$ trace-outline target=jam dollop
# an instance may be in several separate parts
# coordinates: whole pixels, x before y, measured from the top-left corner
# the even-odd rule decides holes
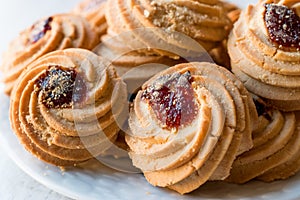
[[[68,69],[64,69],[59,66],[50,66],[48,70],[37,80],[36,84],[38,92],[42,93],[42,103],[48,108],[72,108],[74,105],[74,103],[81,103],[85,98],[87,89],[83,77],[78,73],[74,70]]]
[[[266,11],[265,12],[265,21],[266,25],[269,35],[270,39],[280,48],[284,48],[284,47],[297,49],[299,52],[300,44],[300,19],[299,17],[294,10],[291,9],[286,6],[282,5],[270,4],[265,4]]]
[[[194,89],[193,91],[192,85],[193,79],[189,71],[184,73],[185,74],[176,73],[169,75],[162,76],[151,85],[144,90],[142,95],[142,99],[147,101],[151,107],[155,114],[158,120],[160,120],[165,128],[170,129],[177,129],[181,126],[187,125],[191,123],[197,115],[198,111],[197,102],[196,104]]]
[[[45,20],[37,23],[32,26],[31,30],[31,34],[30,41],[32,44],[37,42],[38,41],[47,33],[47,31],[51,30],[51,25],[50,25],[54,18],[50,17]]]

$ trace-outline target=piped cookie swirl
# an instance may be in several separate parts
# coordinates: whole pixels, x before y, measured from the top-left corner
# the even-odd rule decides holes
[[[103,59],[89,51],[81,49],[67,49],[53,52],[44,56],[31,64],[22,74],[18,83],[13,91],[11,98],[10,117],[12,124],[12,128],[26,149],[40,159],[52,164],[59,166],[67,166],[86,161],[102,153],[111,146],[116,139],[122,123],[120,117],[126,104],[126,87],[120,78],[116,74],[115,69],[111,66],[107,66]]]
[[[5,92],[9,95],[18,78],[27,65],[45,54],[55,50],[59,50],[73,47],[76,48],[92,49],[99,41],[98,36],[92,26],[82,17],[72,14],[58,14],[40,20],[20,33],[20,34],[16,39],[12,41],[8,49],[4,54],[3,58],[3,62],[1,65],[1,70],[4,74]]]
[[[299,163],[300,148],[298,144],[300,140],[299,123],[299,113],[289,112],[283,112],[270,107],[259,98],[255,98],[255,103],[259,112],[258,125],[253,132],[253,148],[237,157],[232,166],[230,174],[226,181],[237,183],[244,183],[253,179],[257,179],[268,182],[276,180],[285,179],[295,174],[300,170]]]
[[[123,48],[136,49],[137,46],[144,47],[143,52],[148,54],[164,56],[168,56],[177,59],[179,55],[161,50],[168,46],[172,46],[175,48],[184,48],[189,49],[190,47],[181,40],[175,33],[176,31],[192,38],[202,45],[206,50],[210,50],[227,37],[229,30],[231,26],[231,22],[227,16],[227,11],[223,2],[217,0],[211,1],[168,1],[146,0],[109,0],[107,5],[106,16],[108,26],[108,36],[113,37],[122,33],[133,31],[130,36],[124,37],[120,36],[118,39],[121,43],[125,44]],[[147,35],[142,30],[146,28],[150,31]],[[152,48],[154,42],[157,46],[162,48]]]
[[[254,126],[251,122],[256,121],[257,116],[253,101],[244,87],[229,71],[211,63],[189,63],[177,65],[157,74],[143,85],[142,90],[138,92],[132,109],[130,113],[129,124],[132,132],[126,135],[126,141],[131,150],[129,153],[134,165],[142,170],[147,180],[153,185],[170,188],[182,194],[193,191],[209,180],[224,180],[229,174],[233,162],[236,156],[248,150],[253,146],[251,133]]]
[[[235,25],[228,42],[228,49],[231,60],[232,70],[239,79],[244,83],[248,90],[262,97],[267,101],[275,106],[279,109],[287,111],[296,110],[300,110],[300,100],[299,102],[300,86],[299,82],[300,68],[299,32],[300,30],[299,3],[296,1],[272,1],[261,1],[256,5],[251,5],[243,12]]]

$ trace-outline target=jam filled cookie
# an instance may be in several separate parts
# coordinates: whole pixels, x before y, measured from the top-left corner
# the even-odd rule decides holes
[[[274,105],[279,109],[287,111],[300,110],[300,39],[299,30],[300,32],[299,2],[295,1],[281,0],[282,1],[262,0],[255,6],[250,5],[241,15],[234,27],[229,37],[228,45],[228,49],[231,60],[232,70],[240,80],[244,83],[248,90],[257,95],[262,97],[268,102]]]
[[[93,25],[97,32],[99,36],[104,35],[102,34],[106,33],[107,27],[107,25],[105,17],[105,12],[106,0],[85,0],[81,2],[71,11],[76,14],[81,15],[84,17]]]
[[[121,119],[121,115],[126,104],[126,86],[118,76],[112,66],[107,67],[102,58],[87,50],[70,48],[66,50],[59,50],[45,55],[39,59],[31,63],[25,71],[21,74],[20,78],[11,95],[10,118],[13,130],[27,150],[43,161],[59,166],[68,166],[88,160],[102,153],[110,147],[116,139],[122,123]]]
[[[28,64],[45,54],[52,51],[74,47],[78,48],[91,49],[98,43],[99,39],[96,33],[89,23],[82,17],[72,14],[60,14],[42,19],[26,29],[14,40],[10,43],[9,49],[5,52],[1,69],[4,75],[5,91],[9,96],[13,87],[16,83],[17,79]]]
[[[233,162],[236,156],[252,148],[252,139],[251,133],[254,126],[253,122],[257,120],[257,115],[253,101],[244,86],[226,69],[210,63],[198,63],[194,62],[177,65],[159,73],[144,84],[134,100],[134,104],[130,113],[129,124],[131,132],[126,134],[126,141],[130,149],[129,153],[134,165],[142,170],[147,180],[155,186],[168,187],[182,194],[193,191],[209,180],[224,180],[229,174]]]

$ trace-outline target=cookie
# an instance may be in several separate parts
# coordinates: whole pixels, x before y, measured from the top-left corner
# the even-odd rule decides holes
[[[20,34],[16,39],[12,41],[8,49],[4,54],[1,69],[4,75],[3,80],[5,84],[5,91],[9,96],[12,89],[16,83],[16,81],[22,72],[30,63],[49,52],[56,50],[64,49],[74,47],[78,48],[91,49],[98,43],[99,39],[92,26],[82,17],[72,14],[58,14],[40,20],[20,33]]]
[[[281,180],[289,178],[291,176],[295,175],[300,169],[300,160],[299,158],[300,154],[300,150],[298,150],[298,152],[293,154],[287,161],[265,172],[261,175],[256,178],[259,180],[261,180],[266,182],[270,182],[276,180]],[[299,113],[296,114],[297,121],[296,128],[296,130],[294,130],[299,132]]]
[[[10,117],[12,127],[17,136],[25,148],[39,159],[58,166],[64,166],[73,165],[90,159],[100,154],[110,147],[117,138],[120,128],[124,121],[120,118],[127,104],[126,87],[122,80],[118,77],[113,67],[107,65],[103,59],[95,54],[87,50],[70,48],[72,49],[60,50],[47,54],[30,64],[27,69],[23,72],[11,96]]]
[[[231,166],[239,151],[243,152],[252,147],[252,140],[245,139],[242,144],[243,138],[251,138],[252,126],[251,119],[255,119],[249,112],[249,108],[254,106],[246,106],[249,99],[254,104],[247,91],[240,82],[226,69],[210,63],[199,63],[195,62],[176,65],[157,74],[143,85],[134,102],[134,106],[130,113],[129,124],[132,132],[126,135],[126,141],[131,150],[129,154],[135,166],[142,169],[147,180],[155,186],[167,187],[183,194],[194,190],[209,180],[224,180],[229,174]],[[165,107],[171,95],[180,99],[171,99],[174,105],[188,106],[184,109],[175,106]],[[176,91],[182,87],[192,89],[190,92],[179,92],[183,97],[177,96]],[[210,125],[199,124],[207,119]],[[189,120],[178,118],[178,116],[188,116]],[[193,127],[198,124],[202,126],[204,127],[200,128]],[[202,139],[199,143],[199,130]],[[199,104],[192,104],[196,99]],[[188,112],[191,114],[181,113],[177,112]],[[207,107],[207,111],[201,110]]]
[[[299,148],[294,145],[296,145],[295,140],[298,140],[299,135],[296,127],[298,122],[296,121],[295,114],[291,112],[288,113],[280,111],[270,107],[269,108],[264,104],[260,102],[256,102],[257,107],[259,110],[259,121],[262,125],[257,126],[257,129],[253,131],[253,142],[254,144],[253,148],[237,157],[232,166],[231,172],[227,180],[228,181],[236,183],[243,183],[261,176],[265,173],[270,175],[273,169],[282,169],[282,173],[285,173],[281,167],[276,167],[283,165],[291,160],[295,159],[296,155],[298,155]]]
[[[299,86],[300,65],[299,61],[300,55],[299,47],[300,43],[299,34],[299,16],[297,13],[297,1],[265,1],[261,0],[258,4],[249,6],[241,15],[239,19],[235,24],[228,41],[228,50],[231,60],[232,71],[241,79],[249,91],[262,97],[271,104],[275,103],[277,108],[286,111],[299,110]],[[291,102],[294,106],[289,106]]]
[[[107,22],[109,26],[108,31],[108,35],[115,36],[126,32],[131,34],[128,36],[120,36],[120,41],[135,50],[137,46],[144,47],[144,53],[166,56],[177,58],[176,54],[163,50],[167,47],[167,49],[177,48],[190,49],[190,45],[184,43],[180,38],[181,35],[175,32],[179,32],[192,38],[204,47],[204,49],[209,50],[216,46],[216,44],[226,38],[232,23],[227,16],[224,3],[220,1],[209,2],[179,1],[163,2],[154,0],[130,2],[132,1],[110,0],[108,3],[106,15]],[[161,48],[153,48],[154,45]],[[145,30],[149,31],[145,35]],[[119,12],[119,15],[114,14]]]

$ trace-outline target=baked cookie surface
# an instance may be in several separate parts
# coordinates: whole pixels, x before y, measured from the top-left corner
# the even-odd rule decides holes
[[[111,146],[116,139],[122,123],[118,118],[121,114],[126,104],[126,87],[122,81],[117,75],[113,67],[108,65],[99,57],[90,51],[81,49],[68,49],[53,52],[42,57],[29,65],[29,67],[22,74],[19,81],[14,90],[11,97],[10,116],[12,127],[18,137],[27,150],[40,159],[55,165],[60,166],[71,165],[85,161],[98,155]]]
[[[100,41],[93,27],[82,17],[72,14],[57,14],[40,20],[20,33],[20,35],[10,43],[8,50],[4,54],[1,69],[4,75],[4,82],[6,87],[5,92],[9,95],[18,78],[27,65],[45,54],[56,50],[60,50],[73,47],[76,48],[92,49]]]
[[[274,105],[279,109],[288,111],[299,110],[299,76],[300,72],[299,29],[299,6],[296,1],[260,1],[257,5],[250,5],[241,15],[229,37],[228,45],[228,49],[231,60],[232,70],[252,93],[259,95]]]

